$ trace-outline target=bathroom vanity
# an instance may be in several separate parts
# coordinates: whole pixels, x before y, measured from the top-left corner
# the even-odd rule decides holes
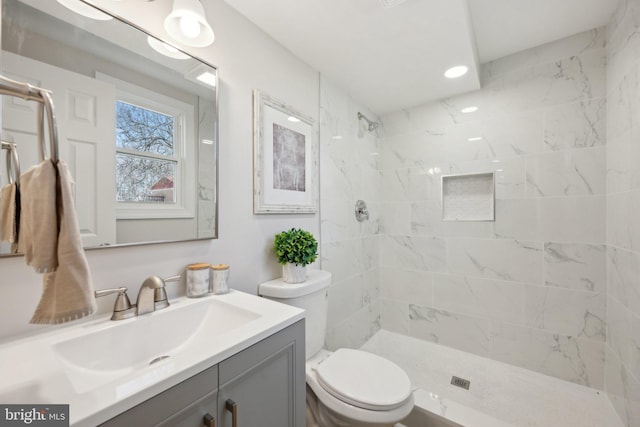
[[[41,334],[14,339],[0,344],[0,363],[3,380],[0,384],[0,402],[4,404],[69,404],[71,426],[148,426],[155,425],[178,426],[304,426],[305,402],[304,311],[249,294],[233,290],[227,294],[194,299],[180,298],[173,300],[168,308],[126,320],[112,321],[107,314],[78,322]],[[232,424],[235,412],[237,424]]]
[[[304,368],[304,321],[299,321],[294,324],[188,379],[102,424],[106,427],[157,426],[175,427],[226,426],[300,426],[304,424],[305,409]]]

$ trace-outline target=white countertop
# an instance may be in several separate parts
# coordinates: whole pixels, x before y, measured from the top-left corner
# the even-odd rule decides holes
[[[118,321],[109,320],[110,315],[97,316],[88,321],[81,322],[33,336],[11,340],[0,345],[0,402],[4,404],[70,404],[70,425],[75,426],[95,426],[142,402],[292,324],[304,317],[304,310],[238,291],[232,291],[228,294],[212,296],[197,299],[179,298],[171,301],[171,306],[163,310],[136,318]],[[213,339],[198,339],[189,343],[188,351],[177,351],[170,358],[158,363],[134,369],[118,378],[82,392],[68,377],[68,368],[54,350],[56,344],[97,332],[116,327],[123,322],[135,322],[195,304],[205,304],[208,300],[217,300],[260,314],[257,318],[237,327],[229,324],[230,330],[217,334]],[[158,330],[155,339],[163,340],[163,330]]]

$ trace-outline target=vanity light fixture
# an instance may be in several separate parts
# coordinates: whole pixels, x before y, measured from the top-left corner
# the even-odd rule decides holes
[[[450,68],[445,71],[444,76],[450,79],[453,79],[461,77],[467,73],[468,71],[468,67],[463,65],[459,65]]]
[[[466,107],[460,110],[461,113],[472,113],[478,111],[478,107],[476,106],[468,106],[470,107]]]
[[[107,21],[113,19],[110,15],[106,14],[95,8],[78,0],[57,0],[57,2],[68,9],[85,17],[96,20],[103,21]]]
[[[189,56],[181,52],[177,49],[172,46],[157,39],[151,36],[148,36],[147,39],[148,44],[157,52],[165,56],[175,59],[179,59],[181,60],[190,58]]]
[[[214,33],[206,18],[204,8],[199,0],[174,0],[171,13],[165,18],[164,27],[167,32],[172,38],[181,43],[188,46],[199,47],[206,47],[213,43],[214,39]]]

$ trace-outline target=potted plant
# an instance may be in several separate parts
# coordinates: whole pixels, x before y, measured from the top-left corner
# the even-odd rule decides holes
[[[276,235],[274,241],[274,247],[279,263],[283,265],[283,278],[286,283],[303,283],[306,279],[306,266],[316,260],[317,256],[317,242],[313,234],[305,230],[293,228],[287,231],[284,231]]]

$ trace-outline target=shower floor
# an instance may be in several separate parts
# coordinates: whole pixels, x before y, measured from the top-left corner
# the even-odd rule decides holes
[[[624,427],[603,391],[589,388],[493,360],[380,329],[361,349],[382,356],[394,362],[404,369],[411,379],[413,386],[418,388],[416,401],[417,405],[446,419],[468,427],[480,427],[491,426],[491,419],[516,427]],[[450,384],[454,375],[471,381],[469,391]]]

